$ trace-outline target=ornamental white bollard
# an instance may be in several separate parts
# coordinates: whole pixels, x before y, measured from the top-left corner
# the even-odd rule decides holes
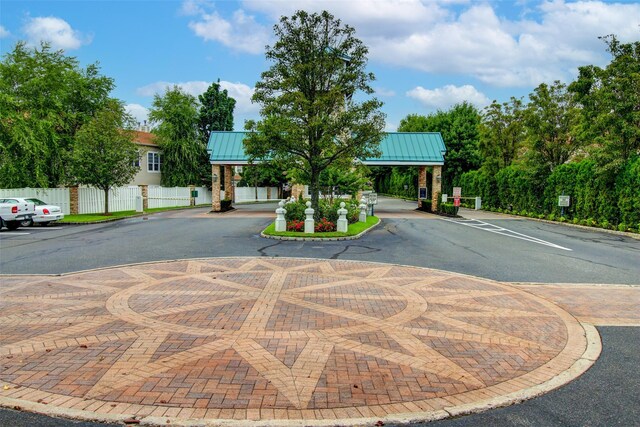
[[[304,212],[306,216],[304,227],[304,232],[309,234],[313,234],[314,232],[315,225],[313,216],[315,211],[311,207],[311,202],[307,200],[306,204],[307,208]]]
[[[286,231],[286,222],[285,215],[287,211],[283,207],[285,203],[283,199],[278,203],[279,207],[275,210],[277,217],[276,215],[275,230],[277,232],[282,232]]]
[[[364,197],[362,197],[360,206],[359,207],[360,212],[359,217],[359,222],[366,222],[367,214],[367,203]]]
[[[348,221],[346,217],[347,212],[349,212],[345,208],[346,205],[345,202],[341,202],[340,207],[337,211],[339,217],[337,221],[337,231],[340,232],[344,232],[346,233],[348,229]]]

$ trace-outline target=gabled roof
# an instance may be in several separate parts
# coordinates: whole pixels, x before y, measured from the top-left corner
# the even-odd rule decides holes
[[[379,148],[382,153],[381,158],[362,159],[362,163],[368,165],[403,165],[407,166],[430,165],[443,165],[446,148],[441,134],[437,132],[419,133],[408,133],[396,132],[385,134],[380,144]],[[248,132],[237,132],[221,131],[211,133],[207,148],[210,155],[210,164],[243,165],[248,164],[248,158],[244,151],[243,141]]]
[[[136,144],[141,145],[156,147],[158,147],[158,146],[154,141],[154,137],[152,133],[135,130],[134,133],[135,134],[133,142]]]

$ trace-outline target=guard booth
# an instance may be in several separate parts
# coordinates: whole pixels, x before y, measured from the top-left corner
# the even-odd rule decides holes
[[[422,199],[427,198],[427,168],[432,168],[431,197],[431,207],[434,211],[437,204],[436,195],[441,192],[442,170],[446,148],[440,132],[387,132],[380,143],[379,148],[382,154],[379,158],[360,159],[363,164],[373,166],[395,166],[418,167],[418,207],[422,207]],[[244,151],[243,141],[248,132],[240,131],[219,131],[211,133],[207,148],[212,169],[212,210],[217,212],[221,210],[221,180],[224,173],[224,185],[225,197],[234,200],[233,194],[232,173],[233,166],[244,166],[249,164],[248,157]]]

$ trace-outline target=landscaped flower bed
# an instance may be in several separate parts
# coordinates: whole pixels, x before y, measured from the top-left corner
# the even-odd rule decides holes
[[[378,224],[380,220],[374,216],[367,216],[367,222],[356,222],[348,225],[348,229],[346,233],[334,231],[309,233],[304,233],[304,224],[303,224],[300,232],[293,231],[277,232],[275,230],[275,223],[270,224],[263,232],[264,235],[269,236],[274,236],[296,238],[338,238],[355,236]]]

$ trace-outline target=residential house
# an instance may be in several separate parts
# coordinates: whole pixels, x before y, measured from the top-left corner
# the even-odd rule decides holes
[[[162,168],[162,152],[160,148],[154,141],[152,133],[146,131],[138,130],[135,133],[135,137],[133,142],[137,145],[139,154],[138,161],[135,163],[141,168],[130,183],[130,185],[160,185]]]

